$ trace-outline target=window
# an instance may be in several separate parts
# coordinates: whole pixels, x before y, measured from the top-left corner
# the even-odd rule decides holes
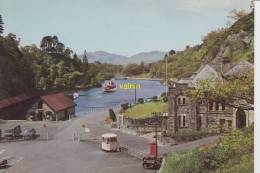
[[[181,98],[178,98],[178,104],[181,104]]]
[[[184,105],[186,101],[184,97],[183,99],[183,103]]]
[[[219,110],[219,103],[217,101],[215,104],[215,110]]]
[[[178,116],[178,123],[179,127],[186,127],[187,126],[186,121],[186,114],[185,114]]]
[[[229,128],[232,127],[232,120],[228,120],[228,126]]]
[[[181,116],[178,116],[178,124],[180,128],[181,126]]]
[[[222,103],[222,110],[225,110],[225,105],[226,104]]]
[[[186,116],[183,116],[183,120],[182,124],[183,122],[183,127],[187,126],[186,125]]]
[[[209,110],[213,110],[213,101],[209,101]]]

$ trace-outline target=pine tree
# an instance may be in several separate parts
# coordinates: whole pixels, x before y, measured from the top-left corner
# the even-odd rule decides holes
[[[85,49],[83,57],[83,62],[84,64],[88,64],[87,51]]]
[[[83,69],[82,70],[84,75],[86,76],[88,69],[88,63],[87,52],[85,49],[82,61],[83,62],[82,65]]]
[[[0,35],[3,34],[4,29],[3,24],[4,24],[2,18],[1,13],[0,15]]]

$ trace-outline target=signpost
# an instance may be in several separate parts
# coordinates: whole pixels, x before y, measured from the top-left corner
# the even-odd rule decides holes
[[[45,123],[43,124],[44,132],[46,134],[45,137],[46,135],[46,140],[50,139],[49,138],[48,132],[47,129],[47,125]]]

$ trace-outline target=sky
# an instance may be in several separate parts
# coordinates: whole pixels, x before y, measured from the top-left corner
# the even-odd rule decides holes
[[[4,22],[4,36],[11,32],[17,35],[21,40],[21,45],[39,44],[42,38],[47,35],[57,35],[60,41],[77,53],[82,54],[85,48],[88,51],[107,51],[113,53],[129,56],[140,52],[153,50],[168,51],[172,49],[176,50],[180,50],[184,49],[186,45],[191,45],[200,44],[202,37],[209,32],[225,26],[230,19],[227,18],[228,13],[233,9],[250,9],[250,0],[0,0],[0,12]]]

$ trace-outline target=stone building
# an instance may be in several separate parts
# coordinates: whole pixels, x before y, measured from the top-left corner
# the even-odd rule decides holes
[[[198,81],[204,80],[208,80],[212,82],[219,80],[224,80],[230,76],[240,76],[246,74],[248,71],[253,69],[253,65],[245,60],[240,61],[240,62],[232,67],[227,59],[222,59],[222,65],[212,63],[211,65],[207,64],[198,69],[191,77],[179,80],[171,81],[169,87],[168,101],[169,107],[169,113],[167,125],[167,131],[168,135],[172,135],[178,131],[178,130],[187,129],[199,130],[203,129],[208,128],[220,127],[226,130],[230,130],[249,126],[253,121],[253,105],[251,105],[244,100],[238,100],[234,103],[232,105],[236,104],[236,106],[231,106],[231,104],[227,104],[216,100],[212,100],[204,99],[198,102],[186,96],[185,91],[195,89]]]
[[[36,120],[56,120],[56,121],[60,120],[69,119],[75,116],[75,108],[76,104],[73,101],[73,100],[66,96],[62,93],[57,93],[55,94],[43,95],[35,102],[27,112],[27,116],[26,114],[27,119]]]

